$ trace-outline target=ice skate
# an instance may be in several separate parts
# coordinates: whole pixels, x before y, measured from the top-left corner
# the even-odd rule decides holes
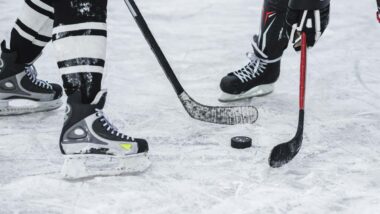
[[[62,106],[61,95],[62,97],[62,87],[56,84],[51,84],[45,81],[37,79],[37,73],[34,65],[17,64],[17,53],[9,51],[5,47],[5,41],[1,45],[2,51],[0,61],[0,116],[12,115],[16,115],[37,112],[54,110]]]
[[[247,55],[250,61],[247,65],[240,69],[231,73],[230,73],[221,80],[220,87],[223,92],[218,101],[225,102],[229,102],[259,96],[263,96],[273,92],[274,88],[274,84],[279,77],[280,69],[280,63],[281,57],[276,58],[272,59],[260,50],[257,45],[257,36],[255,36],[252,45],[254,52],[252,53],[248,53]]]
[[[147,154],[149,149],[147,141],[143,139],[134,138],[120,133],[109,121],[105,116],[102,110],[104,106],[106,97],[106,91],[102,90],[96,96],[91,104],[82,104],[80,92],[76,92],[68,97],[65,123],[62,132],[60,142],[60,147],[65,159],[64,165],[62,169],[62,175],[67,179],[74,179],[97,176],[106,176],[128,174],[132,174],[142,172],[150,166],[150,162]]]

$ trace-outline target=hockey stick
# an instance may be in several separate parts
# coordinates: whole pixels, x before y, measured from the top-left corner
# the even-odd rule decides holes
[[[301,52],[300,81],[300,88],[299,103],[300,107],[299,114],[299,119],[297,132],[295,136],[291,141],[278,145],[274,147],[269,158],[269,162],[270,166],[274,168],[278,168],[286,164],[292,160],[298,153],[301,148],[302,144],[303,137],[304,117],[305,94],[306,90],[306,79],[307,57],[307,50],[306,33],[302,32]]]
[[[231,125],[247,123],[254,123],[258,117],[258,112],[256,108],[252,106],[233,106],[229,107],[217,106],[208,106],[200,104],[191,98],[186,92],[178,80],[164,54],[156,41],[143,17],[134,0],[124,0],[136,22],[155,55],[157,59],[176,92],[177,95],[185,109],[192,118],[202,121],[211,123]]]

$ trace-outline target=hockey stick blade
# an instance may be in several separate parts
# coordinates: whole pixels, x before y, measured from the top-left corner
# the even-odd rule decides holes
[[[252,106],[206,106],[199,103],[194,100],[185,92],[184,92],[178,96],[182,104],[190,116],[195,119],[206,122],[218,124],[233,125],[240,124],[255,123],[258,118],[258,112],[256,108]]]
[[[211,123],[227,125],[243,124],[248,123],[254,123],[258,117],[258,112],[256,108],[252,106],[241,107],[237,106],[231,106],[227,107],[219,106],[206,106],[199,103],[192,99],[186,92],[178,80],[173,70],[161,49],[149,28],[144,18],[134,0],[124,0],[128,8],[144,36],[146,40],[161,66],[168,79],[171,83],[185,109],[192,118],[202,121]]]
[[[274,168],[278,168],[288,163],[297,155],[301,148],[303,139],[303,132],[304,114],[304,110],[300,110],[299,115],[299,122],[297,132],[294,138],[288,142],[275,146],[272,151],[269,160],[269,165]]]

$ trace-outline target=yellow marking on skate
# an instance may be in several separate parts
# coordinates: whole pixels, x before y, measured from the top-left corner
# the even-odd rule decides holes
[[[120,146],[124,149],[128,151],[132,150],[132,146],[133,148],[132,144],[120,144]]]

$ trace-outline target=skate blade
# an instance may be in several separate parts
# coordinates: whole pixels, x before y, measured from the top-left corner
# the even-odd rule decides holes
[[[231,102],[254,97],[263,96],[272,93],[274,89],[274,84],[267,84],[265,85],[261,85],[253,88],[246,92],[240,94],[234,95],[235,94],[222,93],[222,94],[218,100],[221,102]]]
[[[89,178],[100,176],[106,176],[129,175],[138,174],[143,172],[149,168],[151,164],[148,157],[148,153],[142,153],[140,154],[133,155],[122,157],[118,156],[100,155],[65,155],[65,160],[61,172],[62,178],[69,180],[73,180]]]
[[[19,99],[21,100],[0,100],[0,116],[4,116],[19,115],[32,113],[39,112],[49,111],[54,110],[60,108],[63,104],[62,100],[61,99],[57,99],[52,101],[42,101],[40,102],[28,100],[23,100]]]

